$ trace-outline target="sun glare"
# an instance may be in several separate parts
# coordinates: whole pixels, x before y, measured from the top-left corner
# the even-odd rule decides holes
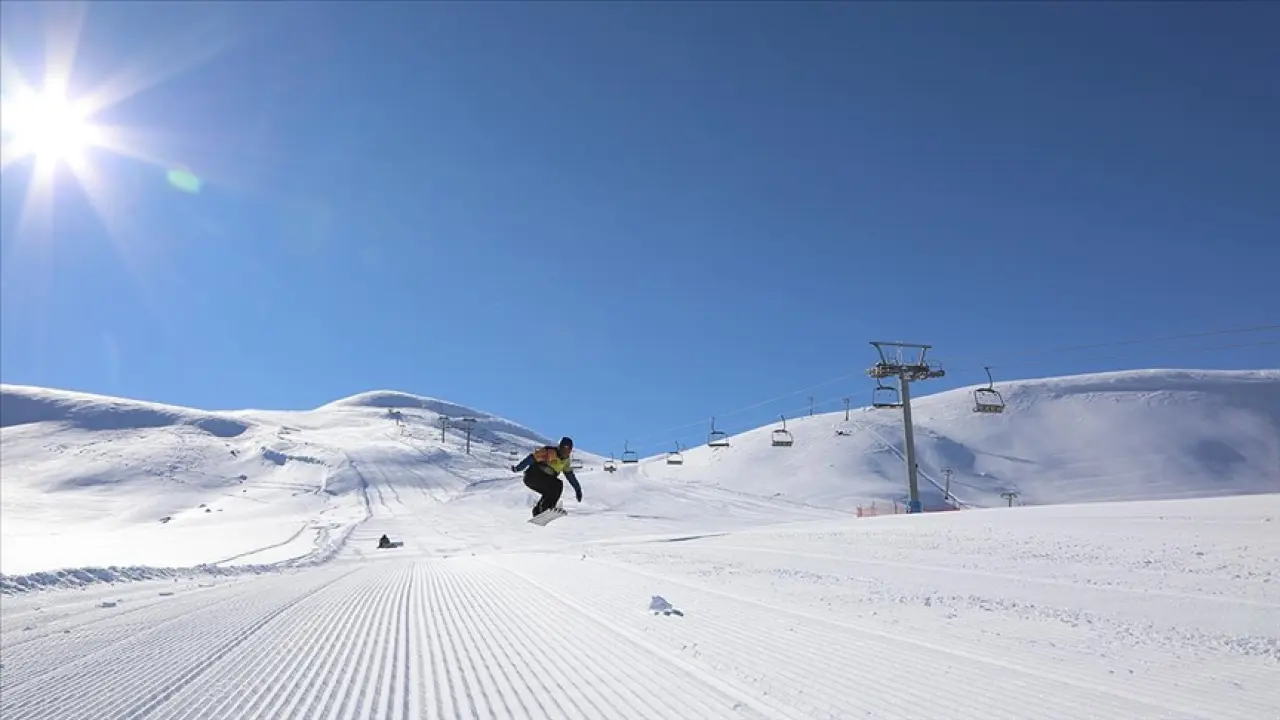
[[[64,162],[74,166],[82,164],[86,150],[97,144],[97,130],[90,120],[83,103],[77,103],[68,98],[62,88],[48,87],[41,91],[28,90],[12,98],[5,98],[0,116],[10,161],[31,157],[40,165]]]
[[[117,71],[100,67],[90,74],[100,76],[102,81],[90,85],[74,72],[90,3],[77,0],[57,3],[38,3],[39,11],[10,22],[7,15],[0,37],[0,169],[7,189],[24,184],[20,210],[15,213],[17,242],[5,246],[4,270],[16,272],[29,253],[48,253],[59,236],[58,225],[77,222],[84,200],[124,257],[128,255],[130,239],[144,236],[118,195],[126,186],[110,177],[134,162],[148,167],[154,186],[198,195],[206,180],[189,169],[192,160],[171,158],[166,144],[194,145],[191,139],[171,130],[164,136],[155,136],[127,120],[156,109],[143,103],[134,105],[130,112],[107,113],[122,102],[210,60],[235,44],[234,27],[221,25],[222,11],[212,11],[206,20],[172,27],[175,35],[137,49],[141,53],[160,53],[165,61],[158,63],[136,58]],[[16,56],[14,38],[23,37],[24,57]],[[24,64],[41,68],[38,77],[24,72]],[[44,31],[40,52],[30,43]]]

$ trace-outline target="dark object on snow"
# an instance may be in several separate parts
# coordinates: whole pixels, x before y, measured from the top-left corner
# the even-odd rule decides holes
[[[392,542],[386,534],[383,534],[380,539],[377,547],[380,549],[389,548],[394,548],[402,546],[403,542],[400,541]]]

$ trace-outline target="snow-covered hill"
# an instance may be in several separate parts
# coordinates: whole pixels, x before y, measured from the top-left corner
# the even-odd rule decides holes
[[[40,388],[3,385],[0,466],[0,571],[9,590],[115,578],[169,575],[199,564],[204,572],[269,570],[312,565],[332,559],[354,531],[358,541],[346,550],[359,555],[372,539],[387,532],[428,553],[500,547],[522,542],[533,495],[509,468],[534,447],[555,441],[509,420],[442,400],[386,391],[364,393],[308,411],[260,411],[211,412]],[[577,505],[567,485],[565,500],[578,518],[562,539],[599,537],[609,533],[670,531],[690,524],[717,528],[840,515],[834,511],[712,488],[675,489],[627,470],[606,474],[603,458],[583,449],[575,452],[587,497]]]
[[[1240,371],[1147,370],[1106,373],[1002,383],[996,386],[1008,407],[1002,414],[974,413],[974,388],[962,388],[916,398],[912,402],[920,489],[926,509],[944,507],[945,469],[952,469],[951,494],[970,506],[1005,506],[1004,492],[1017,492],[1017,502],[1032,505],[1117,500],[1162,499],[1280,492],[1280,370]],[[681,465],[668,465],[665,455],[641,460],[641,471],[653,479],[713,485],[838,507],[906,497],[902,410],[866,407],[853,410],[846,422],[844,411],[786,420],[794,445],[772,446],[771,436],[783,423],[730,436],[728,447],[701,446],[684,451]]]
[[[327,559],[369,511],[364,484],[353,465],[350,452],[381,453],[389,462],[438,469],[438,499],[463,491],[477,471],[494,475],[513,458],[549,440],[520,425],[475,410],[429,398],[389,392],[366,393],[303,412],[253,411],[211,412],[73,392],[7,385],[0,387],[0,505],[3,509],[0,567],[6,575],[101,565],[187,566],[200,563],[233,564],[309,563]],[[441,417],[472,418],[472,456],[465,454],[465,425],[455,421],[442,432]]]

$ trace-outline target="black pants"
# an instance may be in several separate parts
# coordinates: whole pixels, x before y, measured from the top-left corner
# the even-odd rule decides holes
[[[534,465],[526,470],[523,477],[524,484],[535,492],[540,494],[541,498],[532,509],[532,514],[536,516],[545,510],[555,507],[559,502],[563,489],[563,483],[558,474],[554,475],[543,472]]]

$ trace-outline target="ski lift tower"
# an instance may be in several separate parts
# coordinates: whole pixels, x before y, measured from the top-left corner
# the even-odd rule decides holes
[[[477,421],[477,419],[468,417],[469,418],[462,418],[460,422],[464,424],[466,435],[466,454],[471,455],[471,444],[472,428]]]
[[[926,352],[931,349],[931,345],[893,342],[871,341],[881,359],[867,371],[868,375],[878,381],[890,377],[898,378],[900,403],[903,410],[905,450],[905,461],[907,466],[909,498],[908,513],[921,513],[922,509],[918,487],[918,471],[915,455],[913,427],[910,404],[910,391],[909,386],[911,382],[944,377],[945,371],[938,366],[931,366],[926,360]],[[906,359],[906,353],[912,351],[919,353],[913,360]],[[895,358],[886,352],[886,348],[896,348]]]

